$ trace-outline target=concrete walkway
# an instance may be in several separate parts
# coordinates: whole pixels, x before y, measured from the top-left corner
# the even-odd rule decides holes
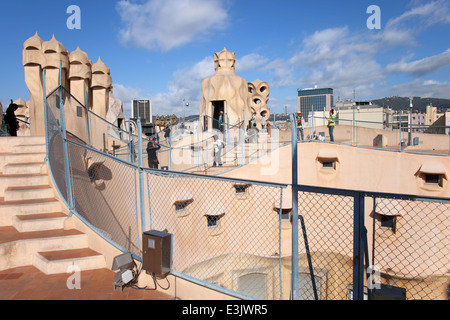
[[[162,291],[150,290],[141,290],[129,288],[124,288],[123,293],[119,287],[115,291],[113,285],[115,272],[108,269],[101,269],[89,271],[82,271],[79,276],[81,289],[76,289],[70,290],[67,286],[67,280],[75,274],[64,274],[46,275],[33,266],[26,266],[3,271],[0,271],[0,300],[172,300],[173,298]],[[69,280],[69,284],[74,283]]]

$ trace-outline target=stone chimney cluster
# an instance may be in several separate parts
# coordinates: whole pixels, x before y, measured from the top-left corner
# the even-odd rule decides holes
[[[75,51],[69,53],[62,43],[56,40],[54,35],[50,41],[43,41],[36,32],[34,36],[25,41],[23,48],[23,61],[25,81],[30,93],[30,99],[27,103],[29,110],[30,136],[45,136],[44,112],[43,103],[44,94],[43,90],[43,70],[46,70],[45,76],[46,96],[61,84],[67,91],[83,105],[88,107],[90,111],[102,118],[106,119],[110,109],[110,99],[117,105],[117,100],[112,95],[113,85],[110,70],[100,57],[96,63],[92,63],[87,54],[78,47]],[[71,105],[70,110],[66,110],[66,123],[76,124],[77,108]],[[109,118],[116,126],[118,121],[117,114],[123,116],[122,110],[114,110],[116,119]]]

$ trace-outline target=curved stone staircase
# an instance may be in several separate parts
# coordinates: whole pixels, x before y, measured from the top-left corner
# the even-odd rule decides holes
[[[64,204],[58,199],[56,191],[51,185],[51,180],[45,160],[46,152],[45,137],[0,137],[0,271],[17,267],[33,265],[46,274],[52,274],[67,273],[70,266],[74,265],[82,271],[105,268],[106,264],[104,256],[89,248],[88,235],[66,226],[67,210]]]

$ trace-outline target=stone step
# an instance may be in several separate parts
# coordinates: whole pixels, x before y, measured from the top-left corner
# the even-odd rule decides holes
[[[0,151],[7,150],[12,150],[15,146],[22,145],[41,145],[46,143],[45,136],[28,136],[26,137],[1,137],[0,142]]]
[[[33,153],[31,154],[40,153],[46,153],[46,144],[44,143],[42,144],[25,144],[17,145],[12,147],[12,152],[16,154],[20,154]]]
[[[55,251],[79,249],[88,247],[88,236],[80,231],[74,229],[68,230],[61,229],[44,231],[24,232],[20,232],[12,226],[10,227],[0,227],[0,255],[3,259],[0,259],[0,270],[4,270],[27,265],[33,265],[35,256],[37,252]]]
[[[1,174],[0,177],[0,192],[0,197],[4,197],[6,189],[5,187],[13,187],[32,186],[49,185],[49,178],[47,174],[22,174],[18,175],[16,174],[12,175],[8,174]]]
[[[37,152],[35,153],[0,153],[0,163],[3,163],[3,165],[9,164],[26,163],[35,162],[39,162],[44,163],[45,158],[46,156],[46,152]]]
[[[3,169],[3,174],[7,175],[28,174],[47,174],[48,172],[47,166],[42,162],[28,162],[26,163],[10,163],[5,165]]]
[[[0,198],[0,226],[12,226],[14,216],[19,215],[27,215],[42,214],[62,211],[62,205],[58,200],[54,198],[35,200],[4,201],[4,198]]]
[[[55,196],[53,188],[48,185],[43,185],[41,186],[31,186],[23,187],[19,186],[15,187],[8,187],[5,192],[4,199],[6,201],[32,200],[45,199],[53,198]]]
[[[104,256],[94,250],[87,248],[83,248],[81,249],[66,250],[58,251],[38,252],[35,257],[34,266],[41,270],[44,274],[51,274],[72,273],[77,270],[82,271],[106,268],[106,262]],[[76,268],[68,269],[71,267],[75,267]]]
[[[47,213],[27,215],[18,215],[13,218],[13,226],[20,232],[48,231],[49,230],[63,229],[65,220],[67,219],[67,215],[61,212],[56,212],[52,213]]]

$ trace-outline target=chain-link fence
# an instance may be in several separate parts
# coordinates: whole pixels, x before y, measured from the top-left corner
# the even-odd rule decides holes
[[[138,211],[137,168],[115,158],[74,142],[69,142],[69,148],[71,171],[72,187],[75,211],[88,222],[99,230],[105,236],[137,256],[141,256],[140,247],[140,233],[139,220],[140,215]]]
[[[353,291],[355,287],[355,270],[363,268],[364,275],[364,287],[360,287],[364,299],[446,300],[450,298],[450,250],[448,242],[450,238],[450,203],[447,199],[425,198],[417,199],[411,196],[386,194],[368,194],[360,192],[331,189],[318,189],[314,191],[304,186],[298,186],[298,211],[302,227],[299,233],[299,299],[314,299],[329,300],[353,299]],[[364,242],[364,246],[356,247],[355,242]],[[364,264],[357,264],[364,255]],[[361,197],[361,203],[356,202]]]
[[[185,174],[166,173],[147,171],[151,216],[151,228],[158,230],[166,230],[174,235],[173,270],[193,278],[252,297],[263,299],[281,299],[280,214],[274,205],[280,201],[282,186],[230,179],[210,178]]]
[[[372,250],[372,259],[370,263],[379,274],[379,282],[384,285],[402,288],[407,300],[437,300],[450,299],[450,250],[449,246],[450,232],[450,202],[443,200],[414,199],[406,197],[393,197],[388,195],[368,198],[368,208],[367,227]]]
[[[243,298],[278,300],[295,298],[292,288],[298,286],[298,300],[337,300],[370,298],[415,299],[449,299],[449,275],[450,203],[448,199],[406,196],[293,185],[291,190],[285,185],[160,170],[150,170],[100,151],[74,135],[66,132],[63,120],[65,115],[61,107],[68,99],[57,88],[46,100],[46,131],[50,171],[62,197],[67,203],[70,209],[101,235],[122,250],[132,252],[137,259],[141,258],[142,233],[149,230],[167,231],[173,235],[172,254],[172,274],[211,288]],[[298,215],[301,228],[293,232],[294,204],[290,198],[294,191],[298,197]],[[298,258],[293,253],[294,239],[298,240]],[[144,148],[137,145],[136,152]],[[141,162],[144,155],[137,155]]]
[[[317,298],[323,300],[343,300],[347,298],[347,287],[353,283],[353,243],[354,221],[354,198],[349,196],[304,192],[299,192],[298,201],[298,209],[301,226],[299,230],[299,300],[315,300],[313,280],[317,290]],[[313,266],[312,275],[309,262]],[[309,256],[312,261],[307,261]]]

